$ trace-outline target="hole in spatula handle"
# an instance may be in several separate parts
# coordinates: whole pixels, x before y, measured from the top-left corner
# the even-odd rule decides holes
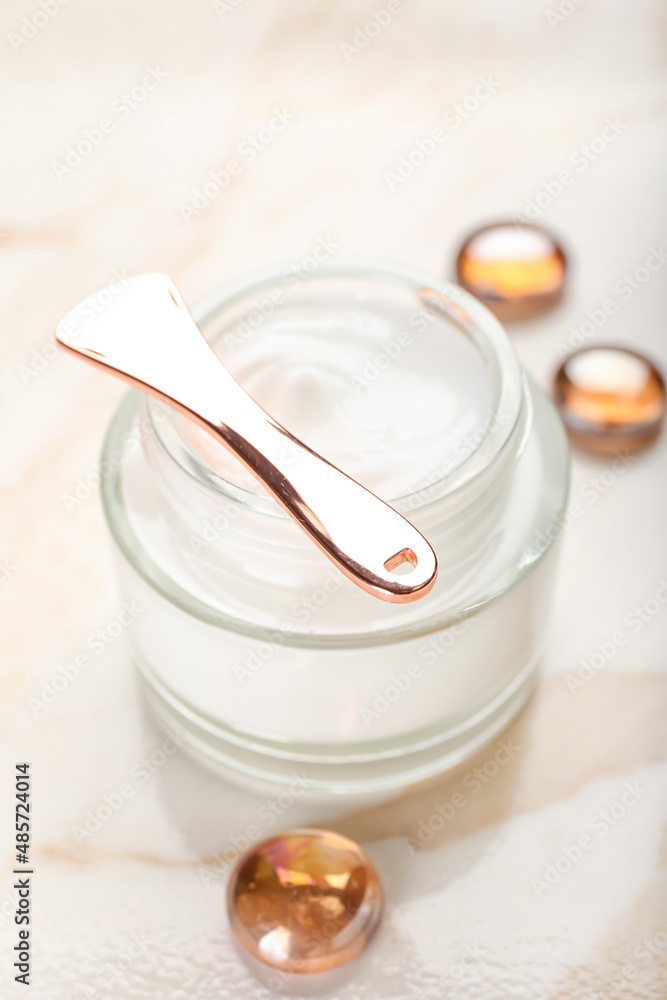
[[[412,572],[416,568],[418,561],[417,557],[413,550],[409,548],[404,548],[385,561],[384,564],[385,569],[395,575],[406,575]]]

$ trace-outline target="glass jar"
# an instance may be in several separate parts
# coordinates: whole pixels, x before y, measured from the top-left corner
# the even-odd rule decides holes
[[[555,568],[558,528],[568,495],[568,450],[561,423],[549,399],[527,378],[499,322],[480,303],[456,286],[387,264],[354,260],[318,261],[275,269],[220,288],[194,314],[204,333],[229,370],[264,408],[307,444],[405,514],[429,539],[439,559],[439,577],[430,595],[408,604],[390,604],[366,594],[344,578],[229,453],[195,424],[138,392],[131,392],[115,415],[104,446],[104,506],[116,547],[122,596],[139,610],[131,635],[132,652],[150,702],[167,729],[178,732],[191,752],[242,783],[264,788],[301,781],[314,794],[385,795],[453,766],[494,738],[522,706],[530,691],[545,641]]]

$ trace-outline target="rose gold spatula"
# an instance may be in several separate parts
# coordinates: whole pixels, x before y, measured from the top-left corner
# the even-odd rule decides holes
[[[294,437],[248,396],[212,351],[171,281],[162,274],[138,276],[98,292],[74,309],[58,325],[55,338],[62,347],[140,388],[194,419],[238,457],[320,549],[351,580],[368,593],[389,602],[407,602],[425,596],[434,585],[438,563],[429,542],[404,517]]]

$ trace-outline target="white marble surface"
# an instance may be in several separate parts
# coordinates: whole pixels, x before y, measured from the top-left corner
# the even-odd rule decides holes
[[[526,365],[547,385],[563,341],[609,296],[620,308],[589,340],[628,343],[666,361],[667,264],[629,296],[614,286],[666,241],[667,78],[664,53],[665,7],[656,0],[563,0],[566,17],[550,26],[556,2],[405,0],[384,31],[356,54],[340,50],[382,4],[318,0],[210,2],[44,0],[52,15],[27,39],[42,7],[29,0],[2,5],[2,184],[0,188],[0,274],[3,300],[0,462],[3,510],[0,528],[2,639],[0,998],[26,995],[13,981],[11,786],[15,760],[30,759],[33,768],[34,898],[32,997],[36,1000],[259,998],[271,992],[235,953],[222,906],[224,878],[205,877],[263,802],[230,788],[176,752],[146,777],[142,763],[164,739],[145,716],[121,639],[113,643],[49,707],[34,713],[30,702],[119,610],[98,494],[68,513],[61,497],[96,463],[102,433],[123,390],[111,381],[50,351],[53,324],[80,299],[122,272],[166,271],[189,301],[254,267],[308,255],[319,238],[333,238],[344,253],[376,255],[442,274],[464,232],[487,219],[519,212],[563,169],[572,169],[574,182],[541,213],[571,248],[573,266],[567,300],[557,312],[511,332]],[[585,509],[567,532],[545,680],[509,736],[522,749],[424,850],[412,856],[404,840],[463,784],[469,768],[380,808],[347,816],[343,803],[328,811],[295,803],[280,823],[324,822],[362,840],[380,868],[389,893],[386,920],[367,955],[329,980],[286,983],[286,994],[355,998],[499,1000],[618,997],[651,1000],[667,994],[666,878],[667,748],[665,657],[667,614],[662,610],[637,628],[623,621],[655,594],[667,572],[664,518],[666,437],[607,487],[594,484],[610,463],[575,455],[573,492]],[[424,166],[392,191],[385,174],[438,124],[448,138]],[[631,638],[585,686],[570,693],[565,677],[620,628]],[[195,188],[235,157],[243,169],[198,215],[184,219]],[[78,843],[73,830],[125,781],[133,795],[94,835]],[[585,832],[594,845],[548,892],[530,887]],[[68,173],[54,166],[104,117],[111,123],[99,144]],[[624,127],[585,171],[571,160],[612,118]],[[276,113],[292,119],[250,163],[239,148]],[[451,109],[475,92],[479,76],[494,80],[493,91],[457,128]],[[125,113],[123,97],[151,70],[155,88]],[[604,832],[599,813],[620,800],[630,782],[624,816]]]

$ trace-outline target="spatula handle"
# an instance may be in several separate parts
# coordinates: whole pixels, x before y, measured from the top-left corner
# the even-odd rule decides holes
[[[221,442],[246,466],[320,549],[351,580],[368,593],[390,602],[408,602],[424,596],[434,585],[438,563],[429,542],[403,516],[302,443],[264,411],[233,378],[209,346],[170,279],[163,275],[154,274],[133,278],[98,292],[73,310],[57,325],[56,340],[63,348],[133,384],[194,419]]]

